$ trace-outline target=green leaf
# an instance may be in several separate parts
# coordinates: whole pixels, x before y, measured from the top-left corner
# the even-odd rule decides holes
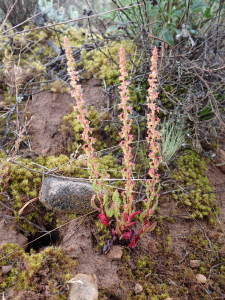
[[[146,211],[144,211],[139,215],[139,219],[142,224],[143,224],[144,218],[146,215]]]
[[[173,16],[182,17],[183,13],[183,11],[181,10],[176,10],[173,14]]]
[[[108,202],[108,195],[106,192],[103,197],[103,202],[104,206],[106,206]]]
[[[107,28],[106,32],[107,34],[113,31],[118,30],[118,26],[119,25],[115,26],[116,25],[112,26],[108,28]]]
[[[207,6],[205,4],[201,4],[202,0],[195,0],[191,7],[190,6],[190,10],[193,12],[196,12],[201,11],[202,8]]]
[[[191,6],[191,8],[193,8],[199,5],[202,1],[203,0],[195,0]]]
[[[150,232],[154,230],[157,224],[157,222],[154,222],[145,232],[145,233]]]
[[[212,8],[209,7],[207,8],[206,9],[204,15],[205,18],[209,18],[213,15],[210,14],[210,9]]]
[[[188,7],[190,0],[186,0],[186,7]]]
[[[166,29],[163,33],[165,41],[167,42],[172,46],[174,46],[174,42],[172,32],[170,30]]]
[[[92,186],[94,191],[96,191],[96,179],[94,179],[93,184]]]

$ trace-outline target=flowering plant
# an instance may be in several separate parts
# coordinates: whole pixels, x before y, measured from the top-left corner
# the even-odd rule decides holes
[[[99,210],[99,217],[105,225],[109,227],[113,236],[113,241],[118,240],[129,240],[129,247],[135,248],[136,243],[143,234],[154,229],[157,223],[150,224],[149,219],[153,212],[156,208],[158,203],[158,194],[155,188],[159,181],[159,176],[156,172],[159,166],[161,159],[158,155],[160,149],[157,141],[160,135],[156,129],[159,120],[154,113],[158,110],[154,102],[157,97],[156,88],[157,64],[157,51],[156,46],[153,51],[151,73],[149,76],[149,85],[147,103],[150,111],[147,117],[147,139],[150,149],[149,158],[150,158],[148,175],[152,178],[146,181],[146,194],[147,198],[143,201],[145,208],[143,211],[136,211],[134,203],[134,199],[132,193],[135,184],[132,178],[132,170],[136,167],[132,161],[132,149],[131,145],[133,138],[131,131],[132,119],[128,117],[132,112],[132,107],[128,105],[129,99],[129,82],[125,80],[127,76],[125,52],[122,46],[120,50],[120,69],[121,75],[119,78],[121,81],[120,91],[121,101],[119,107],[123,110],[119,117],[123,124],[120,136],[122,139],[120,145],[124,155],[123,160],[123,165],[122,174],[125,181],[125,187],[122,196],[123,201],[121,202],[120,195],[116,189],[112,197],[112,204],[109,208],[108,199],[108,194],[101,191],[104,187],[103,176],[98,170],[98,163],[94,151],[95,138],[91,137],[92,131],[90,127],[90,122],[87,118],[87,111],[84,107],[84,103],[81,91],[81,87],[78,83],[78,77],[75,68],[75,62],[73,58],[71,49],[67,37],[64,41],[68,63],[68,70],[71,80],[71,84],[74,89],[70,94],[77,99],[77,105],[74,109],[79,112],[78,119],[83,127],[82,139],[85,143],[83,147],[87,157],[87,163],[89,174],[89,179],[93,182],[93,186],[100,204],[100,208],[96,207],[93,196],[91,203],[93,208]],[[136,223],[132,220],[138,214],[142,226],[136,234],[130,227]],[[116,220],[114,229],[111,226],[111,220],[113,216]],[[152,200],[157,200],[152,207]],[[106,250],[105,252],[109,251],[110,245]]]

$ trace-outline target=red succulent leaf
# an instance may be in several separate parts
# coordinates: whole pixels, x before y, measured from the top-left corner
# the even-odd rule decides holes
[[[127,224],[126,223],[126,227],[132,226],[132,225],[136,224],[136,222],[132,222]]]
[[[137,211],[135,212],[129,216],[128,220],[130,223],[133,218],[135,216],[141,213],[141,211]]]
[[[113,227],[111,230],[113,237],[117,236],[116,235],[116,231]]]
[[[136,243],[135,238],[134,238],[129,245],[130,249],[131,247],[135,248]]]
[[[147,224],[146,223],[143,227],[143,232],[145,232],[150,226],[150,221],[148,219]]]
[[[101,219],[103,224],[109,226],[110,226],[110,222],[108,217],[104,214],[100,214],[98,215],[100,219]]]
[[[122,237],[125,239],[131,239],[132,235],[132,230],[129,231],[124,233]]]
[[[123,212],[122,214],[122,218],[124,222],[127,222],[128,220],[128,213],[127,212]]]

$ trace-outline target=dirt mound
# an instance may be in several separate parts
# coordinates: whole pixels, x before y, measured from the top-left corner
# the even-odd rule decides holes
[[[31,127],[30,134],[33,145],[32,150],[39,154],[53,154],[57,155],[66,153],[66,143],[65,138],[59,131],[63,117],[71,112],[71,104],[74,106],[76,102],[75,98],[71,97],[70,93],[54,93],[49,91],[46,91],[33,95],[33,100],[27,103],[27,113],[31,113],[33,117],[30,123]],[[91,80],[87,81],[82,84],[83,94],[83,98],[87,106],[95,106],[99,112],[105,108],[104,94],[99,89],[104,89],[98,85],[100,85],[100,81],[93,78]]]

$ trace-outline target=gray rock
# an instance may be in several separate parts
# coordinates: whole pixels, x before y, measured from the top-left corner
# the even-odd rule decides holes
[[[91,206],[91,198],[95,193],[92,187],[92,184],[80,181],[71,181],[63,178],[59,178],[51,176],[48,176],[44,181],[41,189],[39,195],[39,199],[42,204],[48,208],[58,210],[62,212],[70,212],[74,211],[76,213],[80,214],[84,214],[89,212],[94,209]]]

